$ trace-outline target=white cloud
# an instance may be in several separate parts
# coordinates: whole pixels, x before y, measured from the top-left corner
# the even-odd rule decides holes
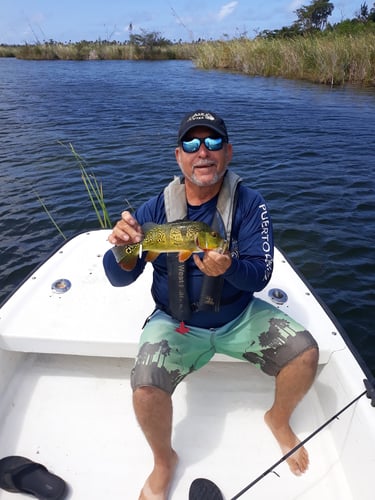
[[[289,5],[288,7],[288,11],[293,12],[299,8],[304,4],[304,2],[300,0],[292,0]]]
[[[222,6],[218,14],[217,15],[217,19],[220,21],[227,17],[228,16],[234,11],[238,4],[238,1],[232,1]]]

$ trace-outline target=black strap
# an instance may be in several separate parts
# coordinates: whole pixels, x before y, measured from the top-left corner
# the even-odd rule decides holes
[[[200,297],[198,305],[198,310],[203,311],[210,311],[218,312],[220,309],[220,303],[224,281],[224,276],[213,277],[209,276],[204,276],[202,286]],[[216,211],[211,225],[212,230],[224,234],[226,229],[223,221],[218,211]],[[231,227],[233,227],[234,218],[235,214],[238,197],[238,185],[234,195],[232,215],[232,222]],[[228,241],[228,249],[230,246],[230,241]]]
[[[168,280],[169,310],[168,312],[171,316],[179,321],[188,321],[191,316],[192,310],[201,311],[211,311],[218,312],[220,308],[220,302],[224,280],[224,276],[213,277],[205,275],[203,278],[201,292],[198,304],[192,307],[190,303],[187,287],[187,266],[186,262],[178,262],[178,254],[171,253],[167,255]],[[212,230],[226,235],[225,229],[225,225],[218,211],[216,210],[211,226]],[[238,185],[234,197],[232,215],[232,228],[234,220],[238,196]],[[228,242],[228,247],[230,246],[230,242]]]
[[[186,262],[178,262],[178,254],[170,253],[167,256],[168,282],[169,305],[169,309],[168,313],[170,313],[172,317],[180,321],[187,321],[191,315],[191,307],[186,283],[187,281]]]

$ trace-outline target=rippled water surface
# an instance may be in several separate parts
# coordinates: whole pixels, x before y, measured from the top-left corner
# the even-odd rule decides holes
[[[0,301],[4,299],[36,265],[41,261],[63,240],[36,199],[39,194],[66,236],[98,226],[97,222],[81,180],[76,161],[67,146],[70,142],[103,184],[108,207],[113,222],[128,203],[135,207],[162,188],[178,171],[174,158],[175,136],[181,116],[192,109],[204,107],[221,113],[226,120],[234,150],[233,169],[267,198],[273,217],[277,245],[285,251],[321,296],[340,321],[368,365],[375,371],[374,291],[375,247],[375,89],[332,88],[278,79],[251,78],[240,75],[197,70],[187,61],[149,62],[116,61],[64,62],[38,62],[0,59],[0,250]]]

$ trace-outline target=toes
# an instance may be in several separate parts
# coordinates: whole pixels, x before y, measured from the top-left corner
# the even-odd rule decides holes
[[[287,460],[287,462],[290,468],[291,472],[297,476],[301,476],[308,469],[309,461],[308,455],[306,450],[303,447],[298,454],[298,451],[295,456],[293,455],[292,457]]]

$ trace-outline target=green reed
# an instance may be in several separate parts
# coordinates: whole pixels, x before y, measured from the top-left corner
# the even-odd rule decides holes
[[[39,195],[36,191],[34,191],[36,196],[42,207],[45,212],[55,227],[62,237],[66,240],[67,238],[60,227],[57,223],[44,202],[44,201]]]
[[[111,228],[112,226],[107,207],[105,201],[103,187],[102,183],[98,181],[94,173],[89,171],[85,161],[77,152],[71,142],[67,145],[61,142],[58,142],[63,146],[69,149],[73,155],[78,165],[80,172],[82,181],[84,185],[97,218],[100,226],[103,229]],[[68,239],[67,238],[49,210],[44,201],[35,190],[34,192],[43,209],[55,227],[64,239]]]
[[[110,228],[112,225],[106,205],[104,197],[104,194],[102,182],[98,181],[94,173],[88,171],[86,163],[82,157],[78,154],[72,144],[69,142],[69,147],[79,167],[81,175],[81,178],[85,187],[101,228]]]
[[[175,43],[165,46],[139,46],[134,44],[103,41],[90,42],[62,43],[53,41],[19,46],[0,46],[0,56],[29,59],[92,60],[110,59],[125,60],[192,59],[197,67],[205,69],[224,69],[256,76],[271,76],[305,80],[332,85],[341,85],[348,83],[359,85],[375,85],[375,23],[357,24],[349,32],[342,29],[326,30],[320,33],[302,35],[291,38],[268,38],[258,37],[251,39],[244,37],[227,40],[205,41],[189,43]]]
[[[14,57],[19,59],[34,60],[158,60],[181,59],[190,59],[194,51],[194,45],[185,43],[178,43],[165,46],[139,46],[129,43],[125,43],[98,41],[94,42],[87,41],[83,41],[72,43],[65,43],[51,41],[47,42],[8,46],[0,45],[0,57]]]
[[[330,33],[320,35],[302,36],[287,39],[281,38],[270,39],[258,38],[253,40],[247,39],[238,39],[227,41],[204,42],[197,46],[194,61],[198,67],[206,69],[224,69],[238,72],[254,76],[271,76],[305,80],[332,85],[342,85],[346,83],[361,85],[375,85],[375,32],[354,35]]]

